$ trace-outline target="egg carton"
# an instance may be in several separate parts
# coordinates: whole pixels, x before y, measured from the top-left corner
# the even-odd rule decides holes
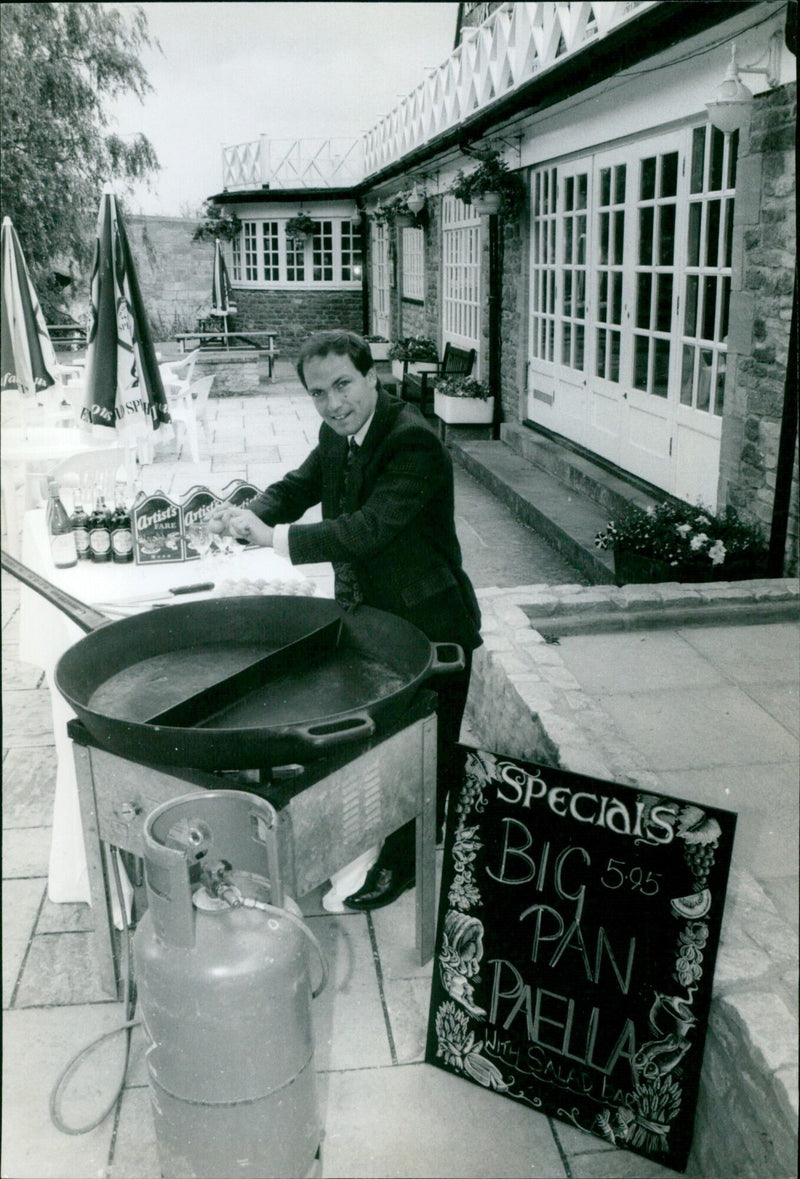
[[[227,579],[218,584],[212,596],[228,597],[233,596],[247,596],[258,595],[313,596],[316,592],[316,585],[313,581],[296,579],[255,579],[242,578],[238,579]]]

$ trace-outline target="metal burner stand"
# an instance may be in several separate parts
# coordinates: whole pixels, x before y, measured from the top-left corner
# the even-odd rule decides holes
[[[80,721],[69,721],[68,732],[72,739],[94,919],[94,941],[101,988],[112,997],[119,994],[119,972],[104,844],[141,858],[144,820],[155,807],[196,788],[247,790],[267,798],[279,813],[278,844],[284,885],[290,896],[302,897],[406,822],[416,819],[416,946],[422,965],[433,955],[435,928],[436,754],[436,694],[421,690],[399,722],[370,738],[310,764],[222,774],[154,765],[120,756],[98,746]]]

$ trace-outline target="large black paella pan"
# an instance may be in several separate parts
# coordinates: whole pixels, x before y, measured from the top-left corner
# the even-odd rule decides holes
[[[432,675],[460,670],[464,654],[453,644],[432,644],[420,630],[397,616],[363,606],[350,615],[331,600],[291,596],[226,597],[173,605],[111,622],[3,553],[3,566],[70,616],[87,634],[64,653],[56,666],[56,686],[100,745],[120,755],[157,764],[219,770],[276,765],[322,757],[332,747],[369,738],[378,723],[386,725],[400,718],[421,685]]]

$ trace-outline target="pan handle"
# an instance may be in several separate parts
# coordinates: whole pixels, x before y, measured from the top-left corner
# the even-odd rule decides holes
[[[8,554],[4,550],[0,550],[0,566],[21,582],[42,596],[49,602],[60,610],[85,632],[89,633],[112,622],[110,618],[95,610],[44,578],[31,569]]]
[[[375,723],[369,713],[362,711],[350,713],[343,718],[306,724],[292,725],[288,731],[310,747],[316,750],[331,748],[351,741],[367,739],[375,733]]]
[[[432,643],[433,651],[433,658],[428,675],[434,675],[452,673],[463,671],[465,667],[465,658],[463,650],[458,644],[450,643]]]

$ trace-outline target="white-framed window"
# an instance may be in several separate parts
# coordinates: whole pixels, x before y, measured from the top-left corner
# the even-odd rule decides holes
[[[402,295],[404,299],[424,300],[424,232],[421,228],[411,227],[404,227],[402,231]]]
[[[680,401],[682,405],[719,416],[723,410],[726,358],[725,342],[728,334],[730,302],[734,203],[737,151],[734,137],[727,137],[707,125],[693,130],[690,172],[686,267],[682,337]]]
[[[291,238],[285,232],[288,215],[279,217],[244,219],[238,241],[232,242],[232,276],[235,283],[261,287],[293,285],[320,286],[358,285],[361,281],[362,261],[360,231],[350,217],[331,217],[316,219],[314,235],[307,239]]]
[[[682,405],[713,415],[722,416],[730,294],[737,134],[726,136],[708,124],[684,130],[661,149],[657,136],[598,157],[590,156],[533,170],[531,181],[530,312],[529,356],[539,372],[545,366],[628,387],[662,400],[672,397]]]
[[[443,200],[442,243],[442,313],[443,341],[479,351],[481,339],[481,289],[480,216],[454,196],[446,195]]]

